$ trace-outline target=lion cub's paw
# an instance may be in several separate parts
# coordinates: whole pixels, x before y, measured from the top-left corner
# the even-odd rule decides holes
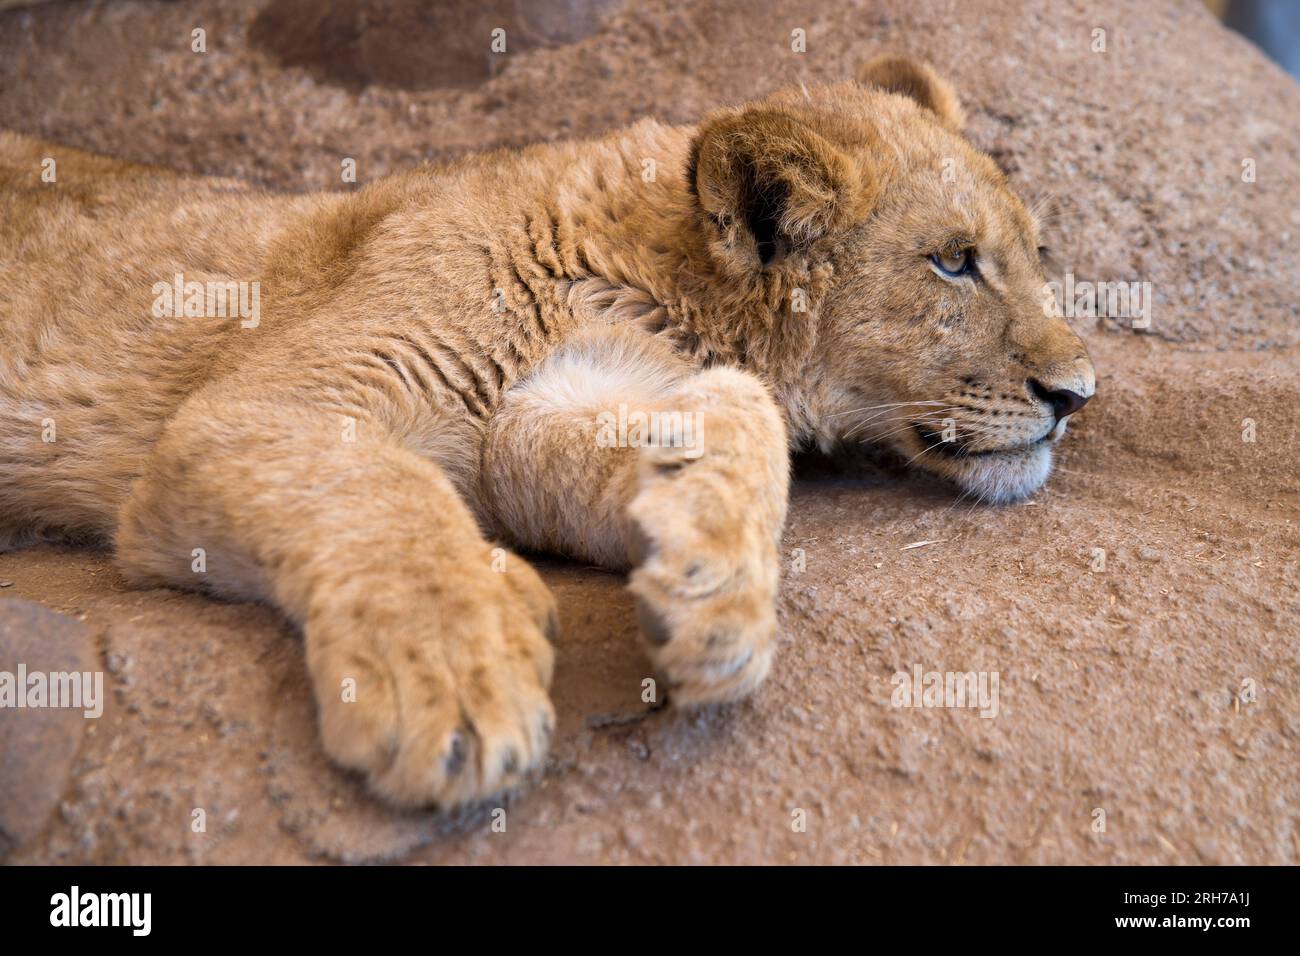
[[[632,527],[634,569],[628,585],[637,599],[638,620],[652,661],[667,681],[672,703],[689,706],[736,700],[751,693],[766,677],[774,655],[776,630],[775,600],[780,573],[774,531],[763,517],[765,509],[746,507],[753,502],[736,492],[732,476],[705,457],[693,460],[677,448],[646,449],[649,459],[642,488],[627,510]]]
[[[415,600],[389,605],[361,594],[355,601],[314,616],[307,624],[308,661],[314,680],[324,750],[340,765],[365,773],[372,791],[402,807],[436,806],[444,809],[486,798],[517,786],[544,759],[556,719],[548,695],[554,656],[548,639],[556,629],[555,606],[548,589],[523,560],[510,555],[506,572],[453,570]]]

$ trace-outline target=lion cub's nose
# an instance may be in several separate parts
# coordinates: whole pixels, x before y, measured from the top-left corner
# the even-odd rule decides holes
[[[1051,406],[1056,420],[1058,421],[1076,412],[1086,404],[1091,396],[1085,396],[1068,389],[1051,389],[1044,385],[1036,379],[1030,379],[1028,384],[1033,395]]]

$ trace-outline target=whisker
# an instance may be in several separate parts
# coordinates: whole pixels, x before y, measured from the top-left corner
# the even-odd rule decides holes
[[[923,448],[922,451],[911,457],[904,463],[904,467],[910,466],[915,461],[927,452],[934,450],[938,446],[930,445]]]
[[[903,403],[902,405],[889,407],[878,411],[873,415],[854,425],[843,437],[847,439],[858,433],[868,426],[887,418],[900,407],[910,407],[919,403]],[[943,403],[924,403],[928,405],[932,404],[936,407],[928,411],[924,414],[940,414],[944,412],[954,410],[955,406],[944,407]]]
[[[947,413],[957,410],[958,406],[949,406],[940,409],[927,412],[918,419],[901,426],[888,434],[895,434],[905,429],[915,423],[932,424],[942,420],[942,418],[936,419],[930,416],[941,416]],[[848,431],[844,437],[848,439],[869,425],[881,420],[885,415],[879,415],[871,419],[858,424]],[[879,436],[876,440],[888,436]]]
[[[939,419],[923,419],[915,421],[909,421],[881,435],[871,437],[863,440],[877,441],[881,441],[896,434],[902,433],[907,431],[917,424],[928,425],[934,425],[941,424],[945,420],[941,418]]]
[[[834,413],[832,417],[852,414],[879,409],[889,409],[914,405],[942,405],[942,402],[933,401],[913,401],[907,402],[888,403],[863,407]]]
[[[940,515],[938,519],[940,522],[971,493],[970,489],[963,489],[959,495],[954,500]]]

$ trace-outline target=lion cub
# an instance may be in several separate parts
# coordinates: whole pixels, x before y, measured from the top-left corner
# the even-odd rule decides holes
[[[0,541],[9,547],[52,535],[112,541],[122,572],[137,585],[197,588],[232,598],[271,601],[302,628],[325,750],[393,804],[453,806],[512,787],[543,760],[555,721],[548,695],[557,618],[550,592],[524,560],[493,547],[491,539],[629,570],[648,654],[678,705],[737,700],[761,684],[774,660],[779,543],[787,505],[789,448],[877,441],[986,500],[1015,500],[1044,482],[1066,419],[1093,394],[1094,374],[1080,341],[1060,319],[1043,315],[1037,225],[991,161],[963,140],[957,97],[926,65],[889,57],[870,63],[859,82],[785,93],[711,114],[696,128],[644,122],[595,142],[551,144],[393,175],[352,194],[271,196],[234,181],[181,176],[4,134],[0,143]]]

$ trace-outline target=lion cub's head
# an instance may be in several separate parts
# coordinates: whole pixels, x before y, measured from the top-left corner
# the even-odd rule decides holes
[[[859,439],[891,445],[914,465],[942,475],[983,500],[1011,501],[1037,490],[1051,470],[1051,445],[1063,435],[1067,418],[1094,394],[1094,372],[1083,345],[1063,320],[1046,313],[1037,223],[992,161],[961,137],[962,111],[950,87],[923,64],[887,56],[868,64],[861,82],[783,94],[737,109],[720,111],[703,123],[693,148],[690,175],[710,256],[722,282],[748,282],[784,299],[769,326],[744,333],[804,354],[795,362],[767,363],[796,431],[825,445]]]

